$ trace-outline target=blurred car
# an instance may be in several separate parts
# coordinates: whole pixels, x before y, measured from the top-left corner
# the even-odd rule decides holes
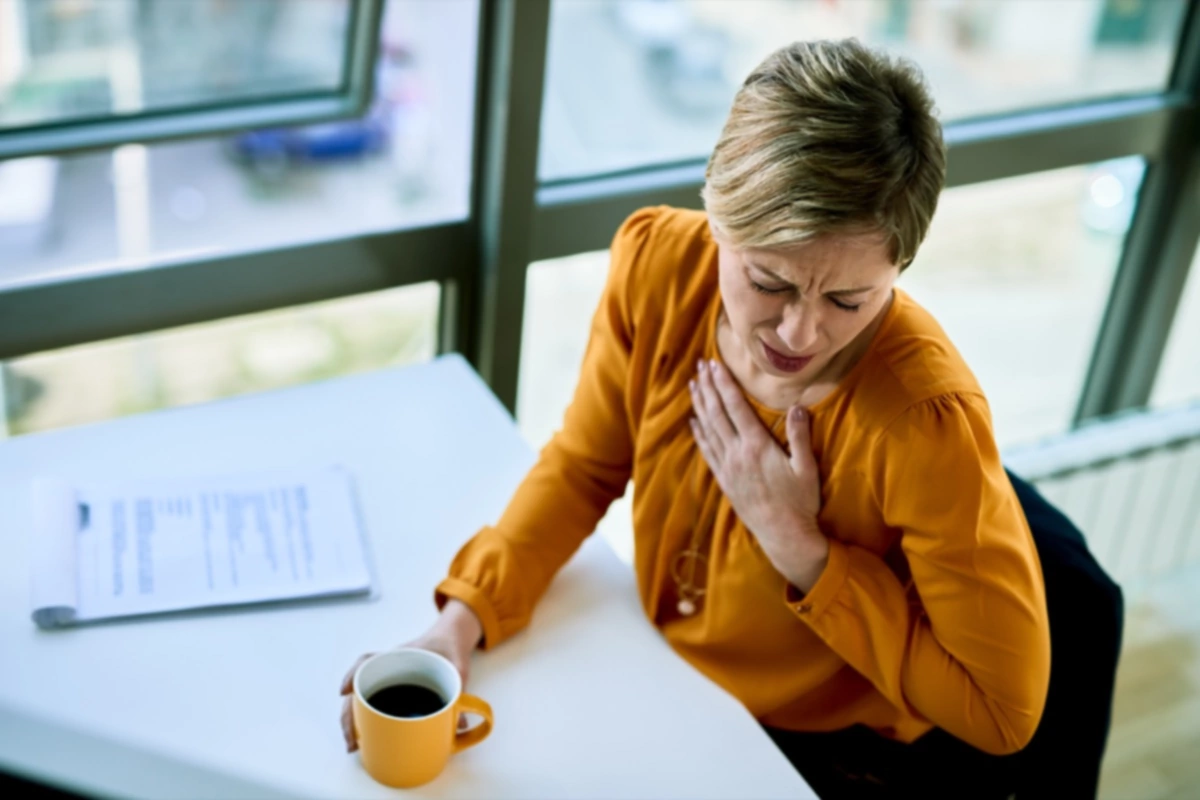
[[[371,111],[362,118],[288,128],[261,129],[236,135],[230,142],[229,152],[235,160],[251,168],[256,174],[266,178],[278,177],[293,164],[332,161],[358,157],[384,151],[389,141],[386,110],[372,107]]]
[[[382,121],[368,118],[311,125],[297,128],[259,130],[243,134],[236,138],[236,145],[239,155],[250,160],[284,158],[306,161],[318,161],[357,156],[381,150],[387,143],[387,131]]]

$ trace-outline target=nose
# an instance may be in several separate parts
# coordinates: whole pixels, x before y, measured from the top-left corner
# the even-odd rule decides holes
[[[788,348],[791,354],[797,354],[810,353],[818,339],[817,320],[817,315],[798,306],[791,306],[785,312],[776,332],[781,340]]]

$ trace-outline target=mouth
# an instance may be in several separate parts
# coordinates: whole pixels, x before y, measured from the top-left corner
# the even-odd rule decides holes
[[[812,361],[814,356],[793,357],[787,356],[773,349],[764,341],[760,340],[766,357],[768,361],[774,368],[783,372],[795,373],[803,369]]]

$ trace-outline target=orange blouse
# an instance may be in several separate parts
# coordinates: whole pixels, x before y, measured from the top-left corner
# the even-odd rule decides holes
[[[900,289],[866,354],[830,394],[810,409],[812,441],[822,480],[821,526],[831,543],[828,564],[805,597],[776,572],[709,474],[688,427],[691,405],[687,384],[698,358],[719,358],[715,334],[720,304],[714,243],[704,213],[663,208],[641,210],[627,220],[615,237],[607,286],[595,315],[576,393],[562,425],[518,489],[496,526],[484,528],[461,549],[436,594],[439,605],[452,596],[471,606],[482,622],[486,647],[492,648],[527,624],[535,605],[554,576],[632,479],[636,578],[645,614],[681,656],[740,700],[763,724],[794,730],[832,730],[862,723],[893,739],[910,742],[936,725],[988,753],[1012,753],[1027,744],[1039,722],[1047,691],[1050,657],[1049,630],[1041,570],[1030,531],[994,444],[989,407],[972,373],[934,319]],[[707,557],[706,593],[695,616],[681,617],[670,567],[703,519],[713,521],[701,540]],[[781,413],[749,399],[766,426],[786,442]]]

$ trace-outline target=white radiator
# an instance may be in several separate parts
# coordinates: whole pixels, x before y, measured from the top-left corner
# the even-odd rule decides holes
[[[1085,535],[1093,554],[1119,583],[1156,577],[1200,562],[1200,404],[1172,410],[1136,412],[1091,424],[1051,440],[1005,452],[1005,464],[1015,473],[1035,484],[1047,499],[1064,511]]]

